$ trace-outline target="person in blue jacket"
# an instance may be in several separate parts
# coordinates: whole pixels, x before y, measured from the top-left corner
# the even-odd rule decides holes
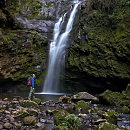
[[[31,81],[30,92],[29,93],[28,100],[31,100],[33,96],[34,92],[34,82],[35,74],[32,74]]]

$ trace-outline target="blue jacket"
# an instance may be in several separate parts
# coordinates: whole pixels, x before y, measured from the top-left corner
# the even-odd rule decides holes
[[[31,80],[32,88],[34,88],[34,78],[32,76]]]

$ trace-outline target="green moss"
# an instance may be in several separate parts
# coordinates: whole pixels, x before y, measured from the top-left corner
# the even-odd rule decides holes
[[[24,107],[35,106],[39,105],[36,103],[37,102],[27,100],[23,100],[25,101],[20,102],[20,105]]]
[[[33,98],[33,101],[37,103],[39,106],[41,103],[41,99],[37,98]]]
[[[80,13],[79,26],[79,31],[80,37],[76,38],[74,43],[70,50],[69,58],[68,59],[69,65],[72,69],[70,73],[76,72],[74,68],[76,68],[79,74],[79,72],[83,72],[87,75],[90,75],[96,77],[120,79],[124,80],[125,79],[129,79],[130,77],[129,72],[130,74],[129,60],[130,62],[129,54],[130,50],[129,49],[129,31],[128,27],[129,23],[129,13],[128,0],[125,0],[125,2],[123,2],[119,0],[115,1],[101,0],[95,1],[89,0],[81,5],[86,8],[83,8]]]
[[[99,95],[99,99],[101,102],[105,102],[111,105],[118,106],[118,107],[122,105],[123,105],[123,101],[125,103],[129,101],[125,100],[125,97],[122,93],[114,92],[108,90],[103,93]]]
[[[119,127],[116,125],[106,122],[104,123],[98,124],[100,125],[96,128],[99,130],[113,130],[117,129],[128,130],[125,128]]]
[[[130,113],[130,109],[128,107],[124,106],[122,107],[122,111],[125,115],[126,114]]]
[[[81,100],[79,101],[75,104],[75,108],[78,109],[87,109],[87,103],[85,101]]]
[[[117,124],[117,118],[118,116],[116,112],[109,111],[102,115],[103,117],[104,118],[110,123],[115,124]]]
[[[61,111],[57,112],[54,118],[54,124],[56,125],[60,125],[62,122],[63,120],[64,122],[65,118],[69,113],[68,112],[63,110],[64,111]]]

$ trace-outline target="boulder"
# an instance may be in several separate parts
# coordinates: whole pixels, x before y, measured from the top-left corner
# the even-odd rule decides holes
[[[87,107],[87,103],[83,100],[81,100],[77,102],[74,107],[76,109],[86,109]]]
[[[14,126],[13,125],[7,122],[4,124],[4,128],[6,129],[10,129]]]
[[[116,125],[117,123],[117,117],[118,117],[117,113],[112,111],[107,111],[109,112],[104,112],[106,113],[102,115],[103,120],[105,118],[107,121],[108,122]]]
[[[38,104],[36,102],[28,100],[24,100],[20,102],[20,105],[24,107],[26,107],[37,106]]]
[[[15,118],[18,117],[22,118],[28,116],[29,114],[26,109],[19,109],[15,111],[13,111],[13,115]]]
[[[37,118],[33,116],[26,116],[28,117],[24,117],[23,120],[24,124],[29,125],[35,125],[37,122]]]
[[[37,127],[39,128],[43,126],[42,125],[41,123],[37,123],[36,126]]]
[[[96,115],[100,115],[99,116],[103,118],[101,119],[106,119],[107,121],[108,122],[113,124],[117,124],[117,120],[118,116],[116,112],[112,111],[107,111],[107,112],[94,108],[89,110],[88,111],[92,113],[94,112],[98,114]]]
[[[31,115],[38,116],[38,111],[36,109],[30,108],[32,109],[28,109],[29,115]]]
[[[33,101],[36,102],[39,106],[41,103],[41,99],[37,98],[33,98],[32,102]]]
[[[74,101],[79,100],[83,100],[88,101],[93,100],[97,100],[97,98],[90,94],[86,92],[81,92],[77,93],[77,94],[72,96],[71,99],[72,100]]]
[[[125,95],[121,93],[117,92],[113,92],[109,90],[106,90],[105,92],[99,95],[99,99],[102,104],[115,106],[119,107],[124,106],[128,106],[129,104],[129,100],[125,98]]]
[[[65,95],[61,97],[60,97],[58,101],[59,102],[66,103],[70,103],[68,102],[72,99],[71,98]]]
[[[129,114],[130,113],[130,109],[128,107],[124,106],[123,106],[121,110],[124,114]]]

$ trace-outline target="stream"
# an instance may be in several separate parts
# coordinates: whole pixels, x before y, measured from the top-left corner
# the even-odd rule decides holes
[[[121,113],[121,108],[119,108],[112,106],[108,106],[100,104],[89,104],[87,109],[81,111],[79,110],[74,110],[73,108],[73,104],[60,105],[58,104],[55,106],[52,105],[58,101],[58,99],[63,95],[49,95],[39,94],[35,94],[36,99],[37,98],[39,98],[43,101],[41,102],[46,102],[46,105],[44,106],[39,106],[40,112],[41,110],[40,116],[38,120],[42,125],[43,123],[42,129],[45,130],[52,130],[53,125],[54,127],[53,115],[46,115],[45,112],[47,110],[55,110],[53,109],[59,110],[63,110],[63,109],[69,112],[69,113],[77,115],[82,114],[83,117],[81,118],[82,124],[79,129],[80,130],[96,130],[96,125],[94,124],[98,123],[95,121],[99,119],[102,118],[95,113],[88,113],[88,109],[89,110],[93,108],[96,108],[100,110],[109,111],[116,111],[118,115],[117,125],[124,128],[130,129],[130,124],[129,122],[130,118],[130,114],[125,114]],[[0,97],[1,99],[8,98],[10,100],[14,97],[12,96],[21,95],[23,97],[29,96],[28,95],[28,93],[20,94],[1,93],[0,93],[1,96]],[[21,128],[23,130],[23,129],[27,129],[29,130],[33,128],[35,126],[30,126],[22,125]],[[2,116],[0,116],[0,121],[2,121]]]

